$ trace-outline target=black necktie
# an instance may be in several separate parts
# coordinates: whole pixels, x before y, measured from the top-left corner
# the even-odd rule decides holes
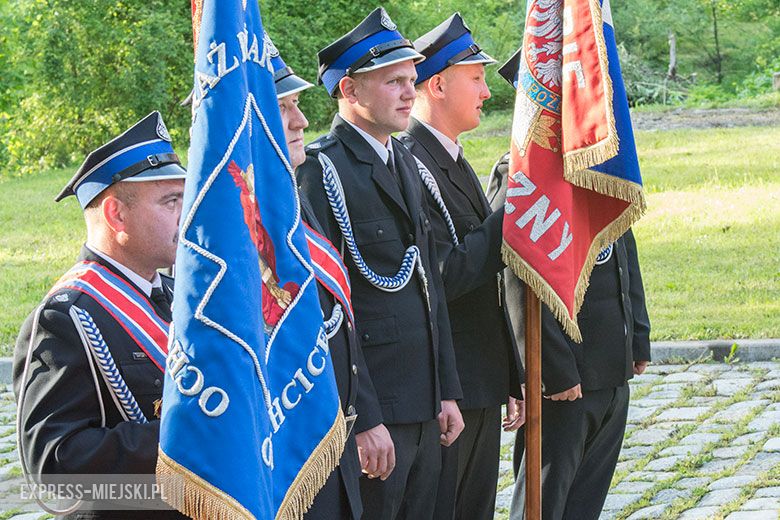
[[[161,287],[153,287],[151,293],[150,298],[154,304],[159,315],[166,321],[170,322],[172,318],[171,311],[170,302],[166,293]]]
[[[386,163],[386,165],[393,177],[397,179],[397,175],[394,163],[394,159],[392,154],[389,154]]]

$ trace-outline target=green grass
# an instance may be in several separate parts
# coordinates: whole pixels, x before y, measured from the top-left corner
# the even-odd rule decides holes
[[[745,128],[638,132],[637,143],[648,200],[648,213],[635,227],[654,340],[672,339],[759,338],[780,337],[780,205],[780,128]],[[73,169],[42,172],[32,177],[0,180],[0,355],[8,355],[19,326],[52,284],[74,260],[86,235],[77,202],[72,198],[55,205],[52,200],[71,175]],[[486,177],[497,158],[506,150],[510,114],[505,112],[486,117],[480,128],[463,137],[464,149],[478,175]],[[306,132],[309,140],[317,133]]]

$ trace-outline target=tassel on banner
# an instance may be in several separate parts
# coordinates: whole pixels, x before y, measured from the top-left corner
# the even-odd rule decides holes
[[[180,465],[166,455],[162,450],[158,450],[158,458],[156,470],[158,483],[163,491],[164,498],[167,503],[184,514],[196,520],[204,519],[215,520],[255,520],[254,516],[245,508],[230,496]]]
[[[184,514],[194,519],[233,520],[240,519],[255,520],[254,516],[238,502],[228,495],[188,470],[168,457],[160,449],[156,470],[159,483],[164,492],[166,502]],[[276,516],[276,520],[299,520],[309,510],[316,496],[332,472],[337,466],[342,455],[347,436],[346,423],[343,413],[340,409],[331,429],[313,452],[289,488]]]
[[[304,513],[308,511],[313,503],[314,499],[332,472],[337,466],[342,455],[347,436],[346,423],[342,410],[339,408],[337,417],[331,429],[313,452],[311,456],[301,469],[296,479],[292,482],[276,516],[276,520],[297,520],[302,518]]]
[[[561,324],[567,334],[577,343],[582,342],[582,337],[576,321],[571,319],[563,302],[545,280],[537,273],[504,241],[502,247],[502,258],[505,264],[511,268],[514,273],[530,287],[543,303],[547,305],[553,314]],[[583,295],[587,287],[582,291]],[[579,305],[575,309],[579,311]]]

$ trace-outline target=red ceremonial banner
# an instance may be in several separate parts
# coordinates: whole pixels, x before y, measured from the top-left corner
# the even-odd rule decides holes
[[[518,73],[518,87],[512,131],[507,197],[505,208],[503,256],[505,260],[553,312],[573,339],[582,341],[576,320],[597,254],[624,233],[643,213],[645,205],[634,150],[628,159],[630,175],[615,173],[613,166],[593,170],[621,153],[614,103],[625,105],[625,117],[629,118],[627,104],[620,82],[621,100],[614,96],[613,81],[620,81],[619,67],[610,67],[608,60],[608,43],[615,44],[612,30],[602,18],[610,15],[597,0],[529,0],[525,32]],[[629,135],[624,145],[633,148],[633,136]],[[604,41],[607,29],[611,41]]]

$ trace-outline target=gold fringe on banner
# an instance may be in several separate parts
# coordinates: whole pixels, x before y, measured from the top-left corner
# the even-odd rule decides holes
[[[598,253],[603,249],[614,242],[627,232],[630,227],[636,222],[643,213],[644,210],[637,205],[629,205],[623,213],[596,236],[588,252],[586,261],[580,273],[575,289],[575,317],[582,305],[589,283],[590,275],[594,267]]]
[[[520,279],[524,281],[548,307],[561,324],[564,330],[572,340],[578,343],[583,342],[576,318],[582,305],[589,283],[590,275],[595,264],[598,253],[603,249],[621,237],[642,214],[644,210],[637,205],[630,205],[620,216],[596,236],[588,252],[586,261],[581,270],[575,285],[573,319],[569,316],[567,307],[544,278],[535,270],[504,240],[502,247],[502,257],[504,261]]]
[[[275,520],[294,520],[301,519],[304,513],[309,510],[317,494],[324,485],[327,479],[338,463],[343,451],[347,435],[346,424],[340,405],[337,416],[333,425],[301,469],[296,478],[290,486],[281,504]]]
[[[641,211],[640,216],[646,209],[646,202],[642,186],[630,181],[616,177],[593,170],[582,170],[565,176],[565,180],[580,187],[593,191],[637,205]]]
[[[542,302],[546,304],[561,324],[568,335],[579,344],[582,340],[581,334],[576,319],[572,320],[568,314],[568,310],[563,302],[547,282],[504,240],[502,247],[502,257],[505,264],[511,268],[514,273],[530,287]]]
[[[613,95],[613,89],[611,79],[609,75],[609,69],[606,46],[603,33],[603,22],[599,0],[590,0],[589,5],[593,21],[594,31],[604,89],[604,110],[607,116],[608,130],[606,138],[590,146],[565,153],[563,157],[564,167],[564,175],[567,179],[574,173],[604,162],[618,154],[619,142],[612,103]]]
[[[158,448],[158,458],[156,470],[158,482],[162,490],[165,501],[182,513],[196,520],[229,520],[238,519],[255,520],[254,516],[231,496],[217,488],[167,456],[162,450]]]
[[[160,449],[158,453],[158,459],[156,471],[166,502],[179,511],[196,520],[255,520],[254,516],[231,496],[206,481],[170,458]],[[333,425],[306,462],[289,488],[276,515],[276,520],[299,520],[312,505],[315,497],[339,462],[346,440],[346,424],[340,406]]]

